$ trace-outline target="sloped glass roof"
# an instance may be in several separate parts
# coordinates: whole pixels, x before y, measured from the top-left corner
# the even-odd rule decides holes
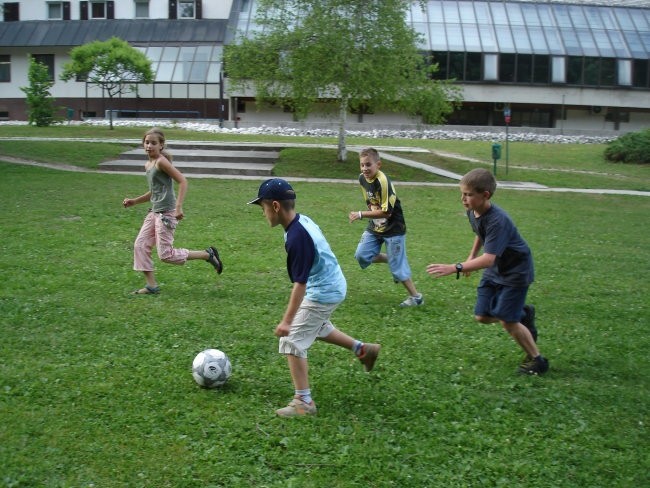
[[[556,2],[515,1],[429,0],[423,10],[421,2],[412,3],[406,19],[413,29],[421,35],[420,49],[428,51],[448,51],[553,55],[649,59],[650,53],[650,3],[645,0],[628,1],[610,2],[587,1],[566,3]],[[238,31],[245,35],[251,35],[260,28],[255,22],[257,4],[255,0],[243,1],[243,9],[239,16]]]

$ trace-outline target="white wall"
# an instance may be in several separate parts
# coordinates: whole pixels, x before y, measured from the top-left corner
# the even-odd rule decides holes
[[[48,20],[48,9],[46,0],[23,0],[19,2],[20,20]],[[234,0],[203,0],[202,5],[202,17],[205,19],[228,19],[233,1]],[[134,0],[114,0],[114,13],[116,19],[131,19],[135,18],[135,4]],[[149,18],[154,19],[164,19],[168,18],[168,0],[149,0]],[[78,0],[70,0],[71,14],[71,20],[80,20],[80,9]]]

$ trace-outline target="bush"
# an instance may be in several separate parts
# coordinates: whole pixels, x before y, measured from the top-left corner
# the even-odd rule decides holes
[[[626,134],[609,143],[605,150],[604,155],[605,159],[612,162],[618,162],[636,164],[646,164],[650,163],[650,129],[645,129],[639,132],[635,132]]]

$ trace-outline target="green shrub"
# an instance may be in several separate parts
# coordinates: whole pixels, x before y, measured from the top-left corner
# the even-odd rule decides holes
[[[637,164],[646,164],[650,163],[650,129],[645,129],[641,131],[626,134],[609,143],[604,152],[605,159],[612,162],[619,162]]]

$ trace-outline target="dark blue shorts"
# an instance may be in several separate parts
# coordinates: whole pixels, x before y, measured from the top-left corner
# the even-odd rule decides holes
[[[526,302],[528,286],[516,287],[498,284],[488,280],[482,280],[477,289],[477,299],[474,311],[475,315],[493,317],[507,323],[513,323],[520,322],[523,315],[523,308]]]

